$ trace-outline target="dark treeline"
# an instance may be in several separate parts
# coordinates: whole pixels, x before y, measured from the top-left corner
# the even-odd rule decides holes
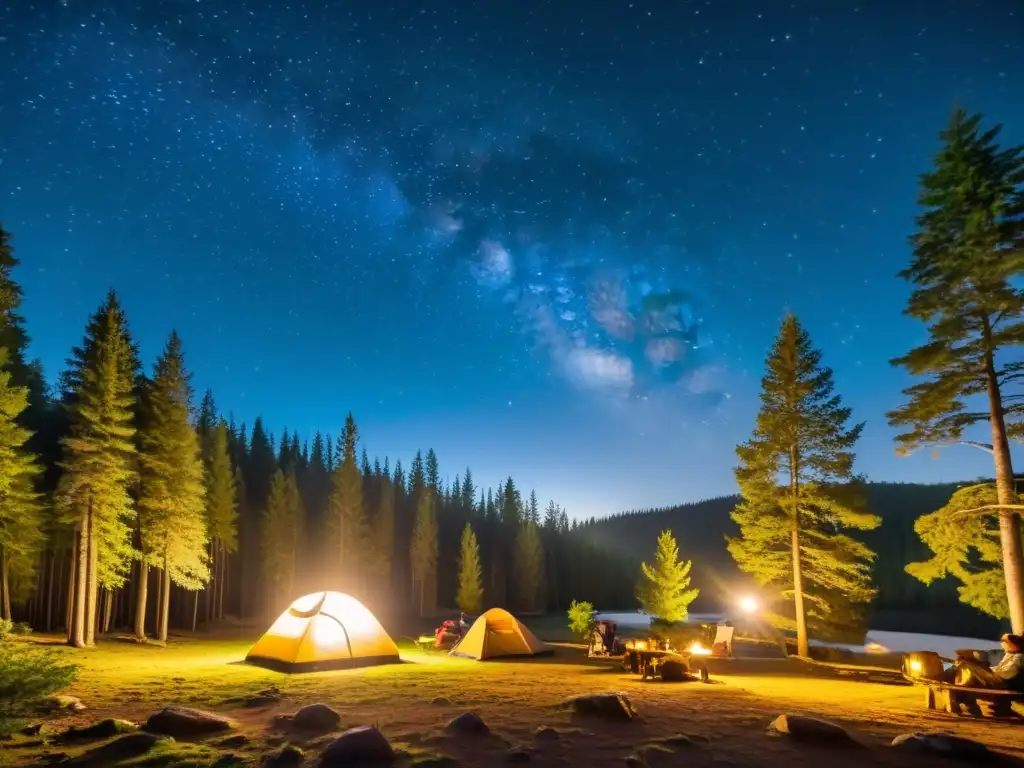
[[[524,493],[510,476],[496,488],[478,487],[469,467],[443,482],[435,451],[417,452],[410,465],[369,453],[351,413],[337,435],[318,433],[307,439],[289,430],[273,435],[258,416],[248,424],[219,409],[211,391],[195,398],[182,341],[172,332],[152,371],[144,371],[121,304],[112,291],[92,316],[56,387],[47,388],[40,364],[25,362],[28,339],[19,310],[22,293],[12,274],[17,263],[9,234],[0,229],[0,348],[7,349],[0,394],[9,435],[4,446],[22,463],[1,468],[13,480],[0,489],[0,569],[3,615],[45,631],[65,628],[73,645],[90,645],[98,632],[131,629],[141,640],[150,634],[165,639],[170,627],[190,630],[230,619],[267,618],[304,593],[327,588],[354,594],[389,616],[432,615],[456,605],[461,536],[468,523],[478,539],[484,606],[501,605],[523,612],[562,610],[575,598],[606,605],[631,605],[637,564],[592,543],[553,500],[542,507],[534,492]]]

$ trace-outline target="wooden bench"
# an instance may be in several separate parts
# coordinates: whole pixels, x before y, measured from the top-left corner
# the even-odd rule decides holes
[[[961,715],[961,706],[966,707],[971,715],[987,717],[1009,717],[1020,716],[1020,713],[1014,711],[1013,704],[1024,704],[1024,692],[1010,690],[967,688],[946,684],[932,683],[927,685],[926,694],[926,705],[928,710],[943,710],[949,714]]]

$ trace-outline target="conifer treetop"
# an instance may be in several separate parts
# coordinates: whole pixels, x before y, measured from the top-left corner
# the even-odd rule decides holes
[[[988,409],[972,409],[969,399],[985,392],[985,357],[995,350],[1024,344],[1024,293],[1013,285],[1024,272],[1024,147],[1000,148],[997,143],[1001,125],[982,131],[980,114],[970,115],[958,108],[940,135],[942,146],[934,158],[933,169],[920,177],[918,232],[910,237],[913,253],[910,265],[899,274],[914,286],[905,313],[927,324],[929,340],[891,363],[925,379],[904,390],[908,403],[887,414],[890,424],[903,429],[896,442],[904,453],[926,444],[939,445],[961,442],[966,428],[989,417]],[[1003,398],[1010,436],[1019,436],[1024,403],[1015,395]],[[997,371],[998,383],[1005,385],[1024,379],[1024,362],[1005,362]]]

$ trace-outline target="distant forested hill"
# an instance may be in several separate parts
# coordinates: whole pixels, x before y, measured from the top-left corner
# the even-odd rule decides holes
[[[872,532],[854,532],[878,554],[874,574],[880,593],[872,609],[871,628],[881,629],[966,635],[997,636],[1001,624],[959,602],[955,583],[948,579],[928,588],[904,572],[905,564],[929,556],[913,529],[915,519],[944,505],[960,484],[869,483],[868,491],[871,510],[882,517],[883,526]],[[694,583],[702,593],[691,609],[695,612],[723,610],[750,586],[750,580],[738,570],[727,550],[725,537],[739,534],[729,515],[738,499],[732,495],[669,508],[628,512],[585,523],[579,531],[597,545],[638,560],[649,559],[659,532],[667,528],[673,531],[683,556],[692,559]]]

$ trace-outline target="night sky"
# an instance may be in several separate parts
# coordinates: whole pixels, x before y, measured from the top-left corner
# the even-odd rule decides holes
[[[247,423],[261,413],[270,429],[332,430],[353,410],[369,453],[408,461],[417,448],[434,447],[449,478],[470,464],[480,485],[509,476],[579,516],[674,503],[733,492],[734,446],[752,430],[762,363],[785,309],[795,310],[834,369],[838,388],[867,426],[859,451],[859,469],[876,480],[966,480],[991,471],[991,457],[967,447],[897,459],[883,413],[898,404],[907,378],[887,362],[924,338],[924,328],[901,314],[908,287],[894,275],[907,263],[917,186],[950,111],[957,103],[1005,125],[1005,141],[1024,141],[1024,8],[1014,0],[748,1],[301,2],[170,0],[13,2],[0,6],[0,218],[15,238],[32,347],[53,380],[109,286],[119,290],[148,368],[172,328],[179,329],[198,391],[212,386],[219,406]]]

